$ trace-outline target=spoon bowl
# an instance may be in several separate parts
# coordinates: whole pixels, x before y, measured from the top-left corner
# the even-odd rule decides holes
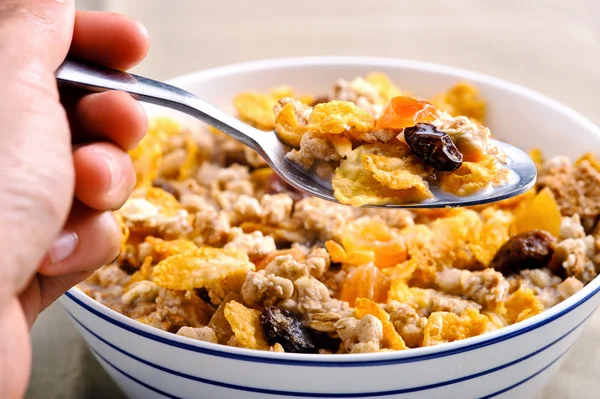
[[[191,93],[177,87],[143,77],[112,69],[71,60],[67,60],[55,71],[58,85],[70,86],[94,92],[117,90],[128,92],[136,99],[177,110],[190,115],[237,140],[256,151],[281,178],[293,187],[316,197],[333,202],[340,202],[335,198],[332,188],[317,179],[308,172],[288,161],[285,156],[290,148],[281,141],[274,132],[264,132],[248,125],[222,111]],[[432,187],[433,198],[421,202],[380,205],[368,205],[365,207],[405,208],[442,208],[480,205],[510,198],[523,193],[532,187],[535,183],[537,172],[535,164],[522,150],[502,142],[496,142],[509,158],[508,166],[512,176],[509,182],[497,187],[492,187],[468,196],[455,196]]]

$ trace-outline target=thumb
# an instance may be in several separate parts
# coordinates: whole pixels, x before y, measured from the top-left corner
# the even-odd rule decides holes
[[[54,75],[55,71],[67,54],[72,36],[74,16],[74,3],[68,0],[1,0],[0,5],[0,59],[5,60],[0,65],[0,141],[0,170],[2,174],[0,181],[0,251],[2,264],[0,271],[0,304],[23,289],[33,274],[66,219],[73,197],[74,175],[71,156],[70,131],[64,110],[60,104]]]

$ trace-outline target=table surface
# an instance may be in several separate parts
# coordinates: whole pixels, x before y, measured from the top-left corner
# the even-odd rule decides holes
[[[243,0],[223,0],[212,2],[185,0],[170,2],[159,0],[82,0],[77,3],[80,8],[97,8],[126,13],[143,21],[149,29],[152,45],[148,59],[133,70],[150,77],[165,79],[187,72],[225,64],[265,58],[312,55],[360,55],[410,58],[462,67],[497,76],[531,88],[563,102],[600,125],[600,2],[596,0],[531,0],[524,2],[518,0],[492,1],[470,0],[456,1],[434,0],[423,2],[396,0],[353,0],[303,1],[301,6],[274,0],[251,2]],[[121,394],[87,349],[59,304],[55,304],[40,316],[32,331],[33,353],[33,371],[27,398],[64,399],[87,398],[121,398]],[[539,397],[550,399],[589,399],[598,397],[600,358],[600,313],[596,313],[587,324],[580,339],[554,379]]]

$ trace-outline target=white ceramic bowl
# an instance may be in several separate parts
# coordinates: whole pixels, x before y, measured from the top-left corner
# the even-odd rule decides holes
[[[599,304],[600,279],[597,278],[575,295],[553,308],[523,322],[488,334],[444,345],[397,352],[354,355],[315,355],[260,352],[201,342],[161,331],[132,320],[101,305],[74,288],[60,299],[95,356],[126,394],[133,398],[307,398],[523,398],[533,397],[557,370],[579,335],[583,326]],[[212,69],[177,78],[172,82],[228,110],[233,96],[243,90],[266,90],[276,85],[287,83],[306,93],[324,93],[340,76],[349,79],[375,70],[387,73],[400,86],[425,97],[445,89],[463,78],[477,85],[489,105],[489,126],[497,137],[526,149],[538,146],[548,155],[565,155],[576,157],[593,148],[600,148],[600,129],[570,109],[527,89],[490,77],[449,67],[404,60],[354,57],[321,57],[263,61]],[[149,106],[150,113],[167,112]]]

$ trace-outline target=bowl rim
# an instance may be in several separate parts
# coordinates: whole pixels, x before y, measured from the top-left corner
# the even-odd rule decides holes
[[[524,321],[481,335],[461,340],[429,347],[423,347],[400,351],[381,352],[364,354],[303,354],[260,351],[205,342],[173,334],[139,322],[111,309],[90,297],[76,287],[71,288],[64,296],[89,312],[116,326],[158,342],[199,353],[253,362],[319,367],[359,367],[375,365],[406,363],[449,356],[502,342],[537,329],[571,312],[589,300],[600,291],[600,276],[598,276],[577,293],[549,309]],[[419,70],[451,76],[455,78],[484,83],[543,104],[550,109],[576,121],[593,134],[600,136],[600,128],[579,113],[559,102],[526,87],[484,74],[461,68],[421,61],[399,58],[348,56],[314,56],[309,57],[277,58],[232,64],[185,74],[169,80],[170,84],[184,88],[192,82],[214,79],[214,78],[246,72],[304,66],[345,66],[386,67]],[[572,330],[581,325],[593,312]]]

